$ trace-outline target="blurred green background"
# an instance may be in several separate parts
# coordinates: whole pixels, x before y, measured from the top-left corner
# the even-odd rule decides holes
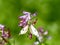
[[[47,43],[49,45],[60,45],[60,0],[0,0],[0,24],[4,24],[6,27],[10,28],[11,34],[12,35],[10,40],[8,41],[12,44],[9,45],[32,45],[33,43],[36,39],[36,38],[34,35],[33,38],[31,40],[29,39],[28,34],[25,34],[20,36],[18,35],[20,30],[22,29],[19,27],[18,26],[19,20],[18,18],[21,14],[22,16],[22,11],[24,11],[24,10],[32,13],[37,12],[38,13],[36,17],[34,17],[38,19],[38,20],[35,26],[37,28],[40,26],[48,30],[50,35],[52,36],[52,39],[51,40],[47,40],[46,44]]]

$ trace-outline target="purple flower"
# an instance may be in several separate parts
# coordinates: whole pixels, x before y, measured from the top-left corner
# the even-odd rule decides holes
[[[35,13],[31,15],[31,13],[29,12],[23,11],[23,13],[24,15],[19,17],[20,20],[21,18],[20,24],[19,22],[19,26],[25,27],[31,19],[31,17],[36,16],[36,13]],[[35,24],[37,20],[35,20],[33,24],[34,25]]]
[[[25,15],[18,17],[21,19],[26,19],[27,21],[31,19],[30,14],[31,13],[27,12],[23,11],[23,14]]]
[[[25,27],[27,25],[27,21],[26,23],[24,18],[23,20],[20,21],[19,26],[21,26]]]
[[[6,38],[8,38],[9,34],[8,36],[8,31],[4,31],[4,34],[2,36]]]
[[[19,26],[22,26],[23,27],[19,34],[19,35],[24,34],[29,30],[30,31],[30,35],[29,36],[31,40],[32,36],[33,35],[34,35],[38,37],[39,37],[39,34],[37,30],[33,25],[36,23],[37,19],[36,18],[33,22],[32,18],[34,14],[35,16],[35,12],[32,16],[30,13],[30,12],[23,11],[23,13],[24,15],[19,17],[21,20],[19,24]]]
[[[0,25],[0,29],[3,36],[4,34],[4,28],[5,26],[1,24]]]
[[[30,15],[30,12],[23,11],[23,14],[26,15]]]
[[[7,30],[6,32],[5,27],[5,26],[1,24],[0,25],[0,30],[2,34],[1,36],[5,38],[5,37],[8,38],[9,37],[9,33],[8,35],[9,31]]]
[[[24,15],[19,17],[21,20],[19,26],[21,26],[25,27],[28,21],[31,19],[30,14],[31,13],[27,12],[23,11],[23,13]]]
[[[36,13],[35,13],[31,16],[36,16]]]
[[[44,38],[46,38],[48,34],[48,33],[47,29],[45,32],[44,30],[41,26],[39,29],[38,27],[39,33],[38,41],[39,40],[41,42],[45,41],[44,40]]]
[[[0,24],[0,31],[2,29],[3,30],[4,29],[4,25]]]
[[[45,30],[41,27],[38,28],[38,29],[40,33],[43,33],[44,31]]]

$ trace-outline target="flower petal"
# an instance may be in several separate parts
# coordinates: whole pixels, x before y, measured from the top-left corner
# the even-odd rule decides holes
[[[38,37],[39,37],[39,33],[38,32],[34,27],[32,24],[30,27],[31,30],[30,30],[32,34]]]
[[[25,34],[28,30],[28,25],[26,26],[20,31],[19,36],[21,34]]]
[[[26,17],[26,15],[18,17],[21,19],[25,19]]]
[[[28,15],[30,15],[30,12],[23,11],[23,14]]]
[[[31,19],[30,15],[28,15],[28,19]]]
[[[37,41],[33,43],[35,44],[33,45],[38,45],[40,43]]]
[[[51,36],[47,36],[47,39],[50,40],[53,38]]]
[[[41,27],[38,28],[38,29],[40,33],[43,33],[44,31],[45,30]]]
[[[41,35],[39,38],[38,36],[38,40],[41,42],[43,42],[43,37]]]
[[[45,30],[44,35],[47,35],[48,33],[48,31],[46,31]]]
[[[1,25],[0,23],[0,29],[4,29],[4,25]]]
[[[36,16],[36,13],[34,13],[33,16]]]

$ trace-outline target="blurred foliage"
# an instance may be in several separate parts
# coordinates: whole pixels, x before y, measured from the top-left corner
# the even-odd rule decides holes
[[[32,45],[33,43],[36,39],[36,38],[34,35],[33,38],[31,40],[28,38],[28,34],[22,35],[20,36],[18,35],[21,28],[19,26],[18,28],[19,19],[18,18],[21,14],[22,16],[22,11],[24,10],[32,13],[37,12],[38,13],[36,17],[34,17],[38,19],[38,20],[35,26],[37,28],[40,26],[48,30],[50,35],[52,36],[52,40],[48,40],[45,42],[49,45],[60,45],[60,0],[0,0],[0,24],[2,24],[6,25],[6,27],[10,28],[11,34],[12,35],[10,41],[11,45],[14,45],[15,42],[15,45]]]

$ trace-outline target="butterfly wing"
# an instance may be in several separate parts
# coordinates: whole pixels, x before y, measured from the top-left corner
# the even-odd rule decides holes
[[[34,35],[38,37],[39,37],[39,34],[36,28],[35,29],[33,25],[30,25],[30,30],[31,28],[30,32]]]
[[[26,26],[20,31],[19,36],[21,34],[25,34],[28,30],[28,25]]]

